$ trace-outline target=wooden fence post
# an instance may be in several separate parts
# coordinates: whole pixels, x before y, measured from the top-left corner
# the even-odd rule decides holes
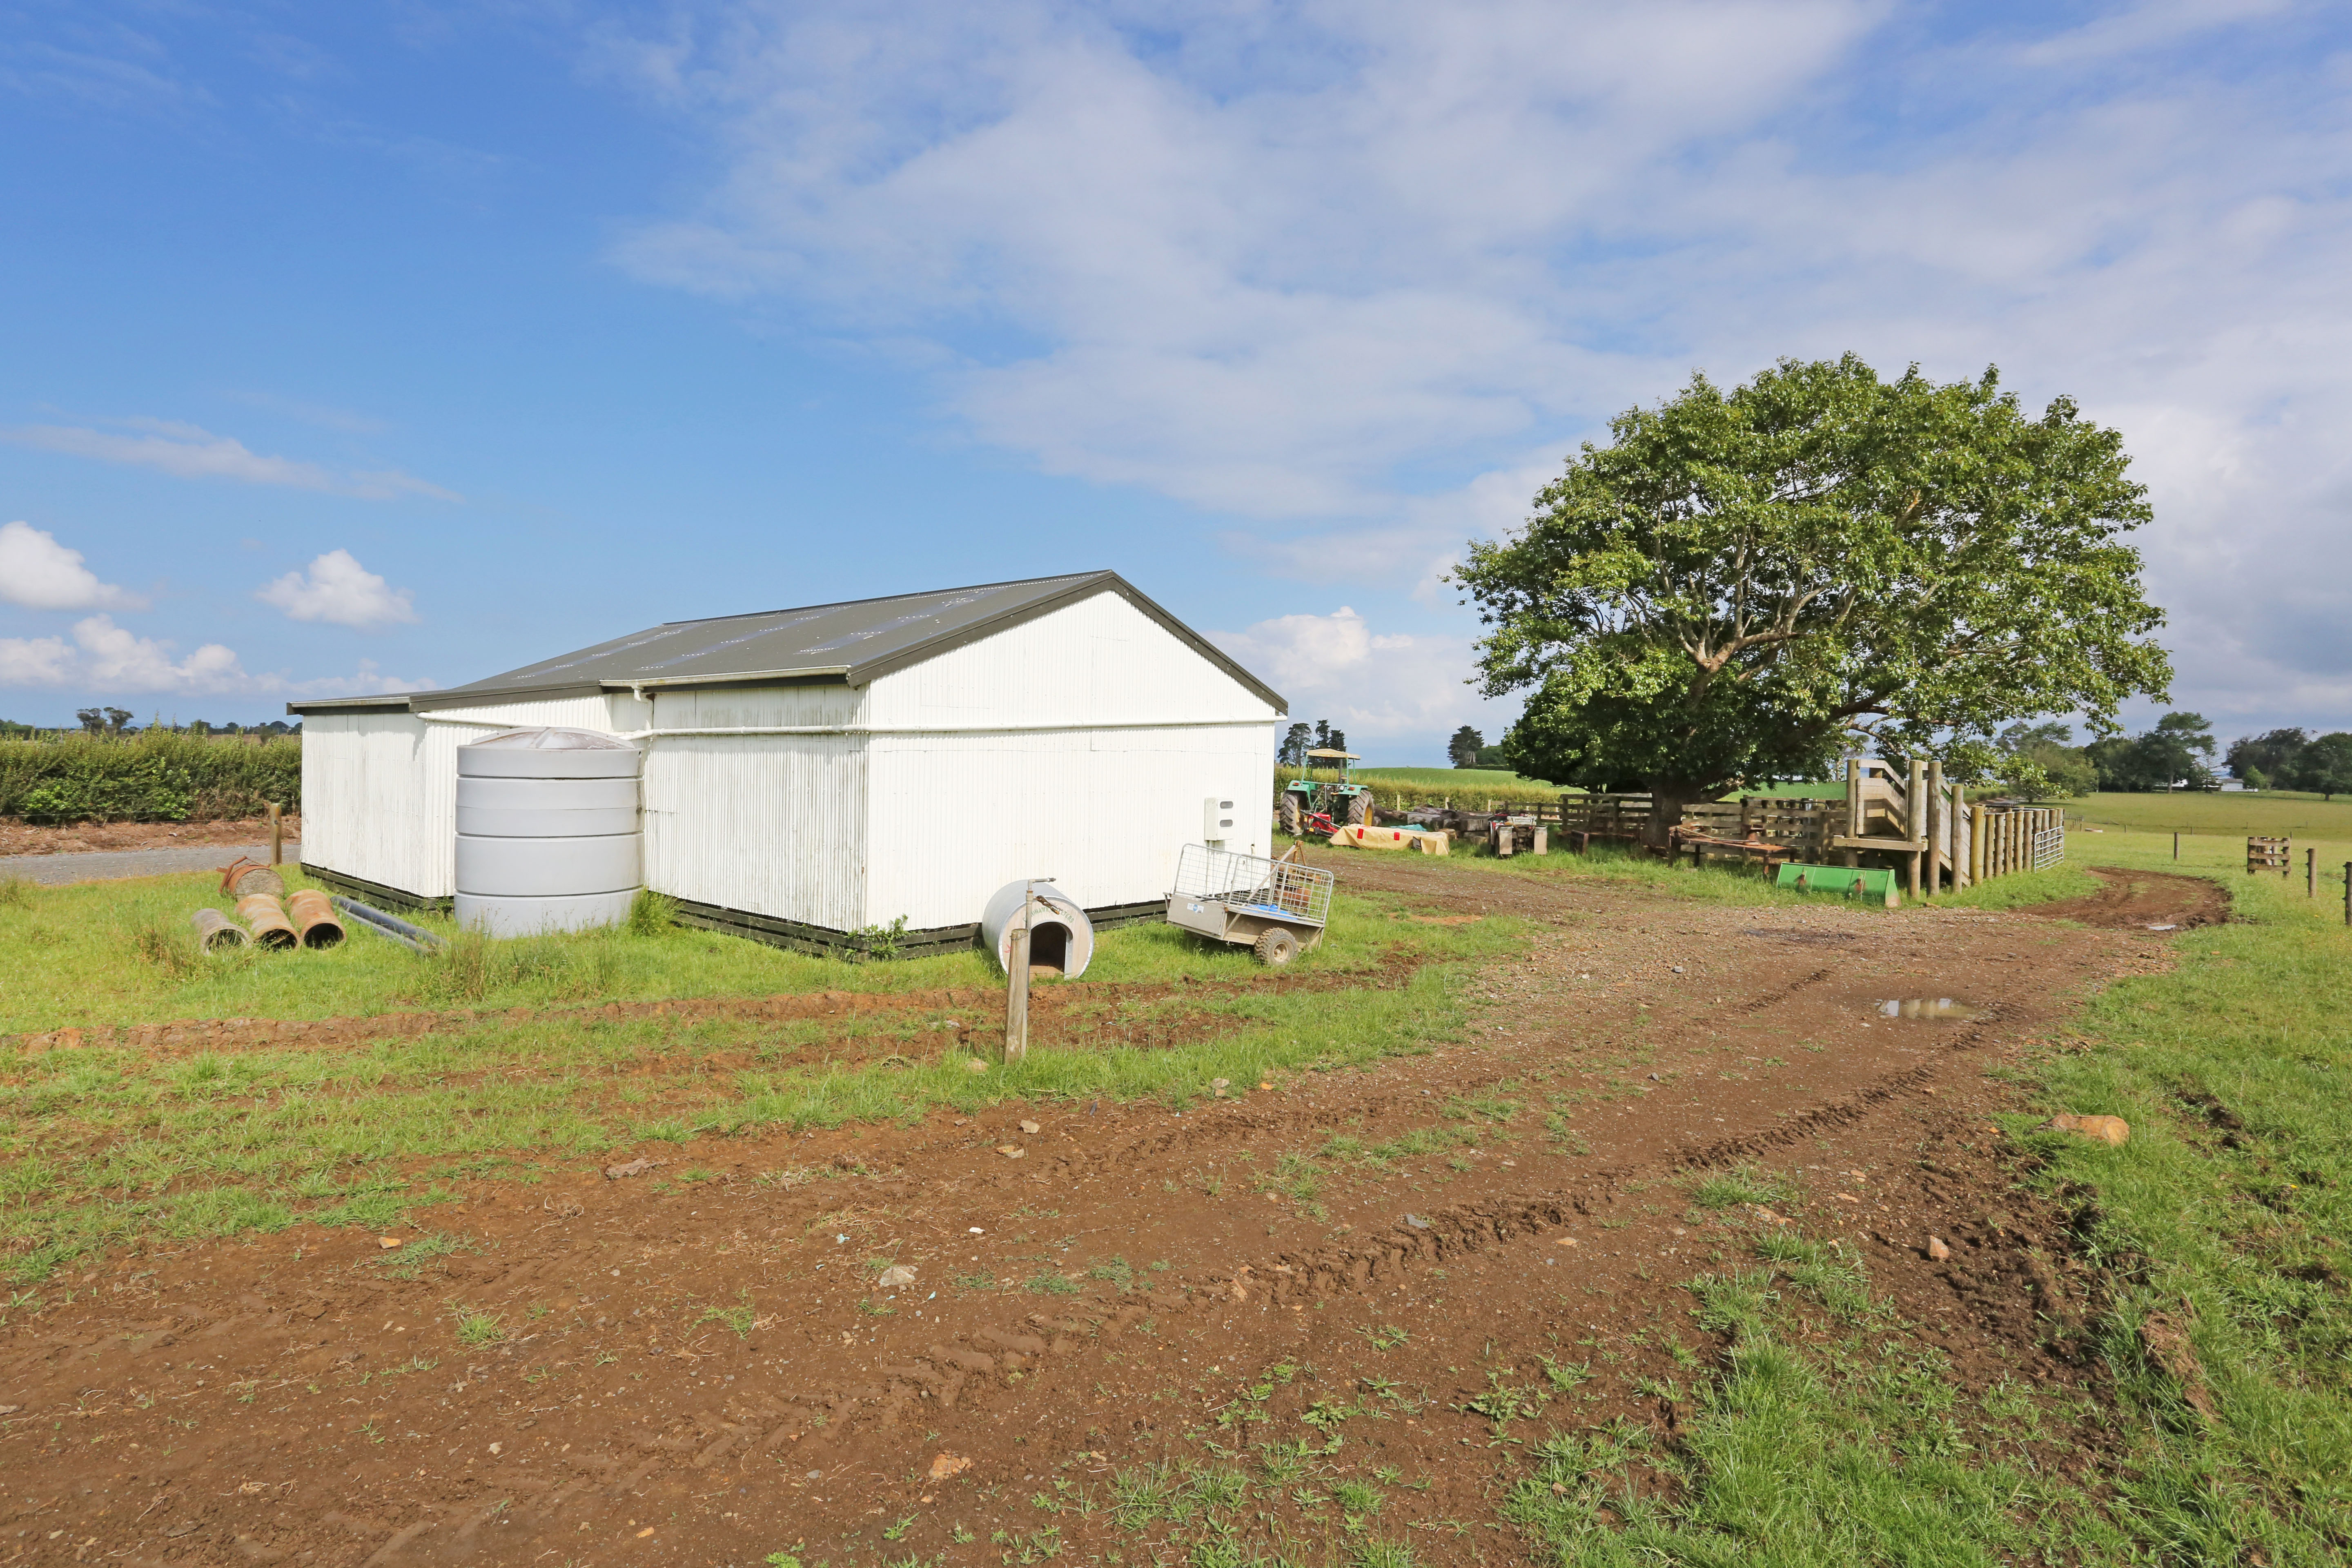
[[[1024,1060],[1027,1039],[1030,963],[1029,898],[1026,888],[1020,919],[1009,934],[1008,984],[1004,1058],[1008,1064]]]
[[[278,803],[272,802],[267,805],[270,842],[270,864],[274,866],[283,865],[283,829],[281,807]]]
[[[1940,758],[1929,760],[1927,771],[1927,867],[1926,895],[1930,898],[1937,896],[1941,888],[1942,840],[1947,816],[1943,798],[1943,784]]]
[[[2307,896],[2315,897],[2316,878],[2315,868],[2315,847],[2308,847],[2306,851]]]

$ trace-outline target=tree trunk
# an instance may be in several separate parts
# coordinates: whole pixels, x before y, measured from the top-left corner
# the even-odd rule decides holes
[[[1651,847],[1663,850],[1669,847],[1671,830],[1680,823],[1686,806],[1711,799],[1717,791],[1681,782],[1654,781],[1649,784],[1652,802],[1651,814],[1645,826],[1644,844]]]

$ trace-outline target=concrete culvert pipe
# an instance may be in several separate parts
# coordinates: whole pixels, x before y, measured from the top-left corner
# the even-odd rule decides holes
[[[997,959],[1000,968],[1009,971],[1011,933],[1022,909],[1024,887],[1030,889],[1030,963],[1033,973],[1050,973],[1071,979],[1082,975],[1091,960],[1096,942],[1092,925],[1082,907],[1050,882],[1011,882],[991,897],[981,921],[982,943]]]
[[[236,913],[249,926],[252,940],[267,949],[278,950],[293,949],[299,943],[299,934],[277,897],[268,893],[254,893],[239,899],[236,906]]]
[[[293,893],[287,901],[289,913],[303,947],[310,949],[326,949],[340,944],[345,938],[345,929],[335,916],[329,896],[318,890],[306,889]]]
[[[206,952],[245,947],[250,943],[251,939],[247,932],[216,910],[206,908],[195,910],[192,920],[199,945]]]

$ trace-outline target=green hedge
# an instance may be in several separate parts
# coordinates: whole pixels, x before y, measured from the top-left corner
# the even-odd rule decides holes
[[[301,744],[299,737],[210,737],[157,731],[123,738],[72,737],[0,742],[0,814],[37,822],[211,820],[257,816],[273,801],[292,811],[299,806]]]

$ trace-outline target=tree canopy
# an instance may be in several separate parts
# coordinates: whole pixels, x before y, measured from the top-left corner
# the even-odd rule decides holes
[[[2230,744],[2225,756],[2226,764],[2236,777],[2252,787],[2293,787],[2284,782],[2292,776],[2310,737],[2306,730],[2295,727],[2274,729],[2258,736],[2242,737]]]
[[[2322,794],[2329,801],[2337,793],[2352,794],[2352,733],[2337,731],[2322,735],[2308,742],[2297,759],[2292,787]]]
[[[2073,745],[2071,727],[2062,721],[2014,724],[1999,735],[1996,743],[2005,758],[2000,769],[2000,785],[2005,793],[2038,800],[2052,800],[2088,795],[2099,789],[2099,775],[2083,748]]]
[[[1652,790],[1658,822],[1741,781],[1822,776],[1857,733],[1895,755],[1937,754],[1963,780],[2000,775],[1999,728],[2047,714],[2079,713],[2097,734],[2114,731],[2118,705],[2132,693],[2164,695],[2170,662],[2150,636],[2164,621],[2140,587],[2140,557],[2123,537],[2151,516],[2116,432],[2089,422],[2063,396],[2032,417],[1989,369],[1979,381],[1936,384],[1913,369],[1890,382],[1852,354],[1836,361],[1782,363],[1727,394],[1698,375],[1675,398],[1617,416],[1608,446],[1583,445],[1515,537],[1474,544],[1456,575],[1490,628],[1478,646],[1487,694],[1533,689],[1503,751],[1520,773],[1567,784]]]
[[[2149,731],[2129,738],[2113,737],[2095,742],[2085,749],[2103,789],[2124,792],[2164,791],[2179,785],[2200,789],[2213,780],[2212,764],[2216,744],[2208,721],[2192,711],[2163,714]]]

